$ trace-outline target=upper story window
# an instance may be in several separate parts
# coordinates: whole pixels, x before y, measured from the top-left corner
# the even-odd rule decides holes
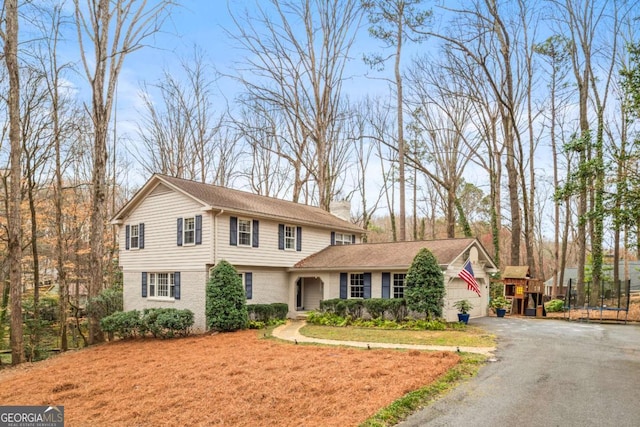
[[[126,225],[125,230],[125,249],[144,249],[144,222],[139,224]]]
[[[195,217],[191,217],[189,218],[184,218],[184,231],[183,244],[188,245],[195,244]]]
[[[197,215],[192,217],[183,217],[177,219],[177,246],[190,245],[198,245],[202,244],[202,215]]]
[[[300,251],[302,250],[302,227],[298,226],[279,224],[278,229],[278,246],[279,250]]]
[[[336,233],[335,236],[335,245],[348,245],[352,244],[352,235],[350,234]]]
[[[252,220],[244,219],[238,219],[238,246],[252,246]]]
[[[231,246],[253,247],[258,249],[259,245],[259,220],[253,219],[239,218],[231,215],[229,225],[229,242]]]
[[[353,234],[340,233],[336,232],[331,232],[331,245],[346,245],[355,244],[355,235]]]
[[[296,228],[295,226],[285,225],[284,228],[284,239],[285,249],[288,250],[295,250],[296,248]]]
[[[130,228],[130,248],[133,249],[138,249],[139,247],[139,225],[135,224],[137,225],[131,225]]]

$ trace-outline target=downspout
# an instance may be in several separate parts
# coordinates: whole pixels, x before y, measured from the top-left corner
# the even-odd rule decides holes
[[[214,215],[214,225],[212,230],[213,236],[212,234],[213,246],[213,264],[217,266],[218,256],[218,217],[224,213],[224,209],[221,209],[218,213]]]

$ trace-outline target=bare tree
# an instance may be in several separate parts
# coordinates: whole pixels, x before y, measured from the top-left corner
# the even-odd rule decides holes
[[[400,68],[403,46],[407,41],[420,42],[425,36],[418,33],[423,31],[432,12],[418,9],[423,0],[363,0],[362,4],[368,13],[371,26],[369,31],[372,36],[384,42],[386,46],[395,48],[395,52],[389,57],[394,59],[394,67],[396,98],[399,193],[399,241],[406,241],[406,216],[405,149],[403,110],[404,105],[402,73]],[[375,67],[380,67],[388,58],[377,55],[366,58],[366,62]]]
[[[205,62],[201,52],[196,48],[192,57],[181,61],[182,79],[175,68],[165,70],[161,79],[155,84],[143,83],[142,88],[144,109],[141,113],[142,119],[137,125],[137,136],[143,146],[139,149],[132,149],[133,153],[147,173],[161,173],[183,178],[222,185],[228,184],[233,173],[233,166],[237,156],[234,148],[237,137],[225,124],[226,114],[216,114],[213,108],[215,73]]]
[[[24,352],[22,318],[22,248],[21,244],[22,232],[22,220],[20,208],[21,202],[21,185],[22,177],[21,156],[22,148],[21,139],[20,86],[18,52],[18,7],[17,0],[6,0],[2,11],[4,26],[0,31],[0,36],[4,44],[4,57],[9,79],[8,107],[9,119],[10,159],[10,181],[8,223],[8,247],[10,286],[11,326],[11,336],[12,364],[16,365],[24,362]]]
[[[91,233],[91,279],[89,289],[89,297],[96,297],[103,288],[104,278],[104,233],[107,198],[106,168],[108,153],[107,145],[108,130],[118,77],[124,60],[127,55],[143,47],[146,39],[158,31],[173,1],[165,0],[149,4],[146,0],[85,0],[74,0],[75,15],[80,53],[85,74],[91,86],[92,95],[91,110],[94,138],[92,176]],[[89,322],[89,343],[101,342],[103,338],[97,319],[90,317]]]
[[[457,193],[462,183],[462,176],[479,144],[479,139],[472,139],[468,133],[467,124],[471,118],[471,108],[457,79],[447,76],[438,65],[431,65],[432,60],[424,57],[416,60],[409,74],[411,89],[407,102],[412,112],[412,127],[420,141],[420,147],[423,152],[409,153],[415,168],[420,170],[444,192],[442,197],[447,227],[447,237],[452,238],[456,236],[456,215],[462,224],[466,223],[465,215],[459,204]],[[471,234],[468,229],[465,234]]]
[[[296,202],[305,183],[302,179],[301,163],[308,170],[314,181],[320,207],[327,210],[343,172],[344,144],[340,136],[343,117],[342,90],[345,66],[349,58],[349,53],[360,23],[361,16],[357,0],[328,1],[324,0],[268,0],[268,10],[260,2],[251,14],[246,10],[243,17],[233,16],[236,34],[231,34],[248,56],[237,67],[237,78],[246,90],[245,100],[249,103],[268,104],[272,109],[281,111],[286,124],[284,137],[292,149],[292,153],[282,154],[294,160],[293,167],[296,174],[293,191],[293,198]]]

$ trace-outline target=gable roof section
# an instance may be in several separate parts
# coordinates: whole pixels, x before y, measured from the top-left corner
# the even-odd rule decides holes
[[[524,279],[529,277],[529,266],[505,266],[502,276],[503,279]]]
[[[154,174],[147,182],[119,212],[113,217],[112,222],[122,220],[152,191],[161,183],[189,197],[202,204],[204,208],[211,208],[225,211],[232,214],[245,215],[255,217],[266,217],[283,221],[291,221],[297,224],[307,224],[325,228],[356,233],[364,233],[363,229],[356,225],[341,219],[330,213],[319,208],[274,198],[254,194],[243,191],[158,174]]]
[[[420,249],[427,248],[433,253],[440,265],[445,267],[454,262],[460,257],[472,246],[478,247],[480,259],[487,261],[489,265],[489,270],[497,268],[480,243],[475,239],[468,238],[436,240],[364,244],[337,246],[330,246],[300,261],[295,265],[294,269],[350,270],[355,269],[405,269],[410,266]]]

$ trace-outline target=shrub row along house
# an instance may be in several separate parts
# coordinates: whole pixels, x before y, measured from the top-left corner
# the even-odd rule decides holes
[[[223,259],[235,266],[242,278],[248,304],[287,303],[290,318],[302,312],[318,308],[321,300],[335,298],[400,298],[404,297],[405,275],[414,257],[421,248],[426,247],[434,254],[444,272],[446,291],[444,314],[447,320],[456,320],[455,300],[468,299],[473,305],[472,318],[487,315],[489,274],[498,270],[487,252],[475,238],[371,244],[361,243],[365,231],[348,221],[349,209],[342,204],[331,205],[339,209],[332,214],[319,208],[212,185],[161,175],[155,173],[112,219],[112,223],[119,226],[120,264],[123,270],[125,310],[165,307],[193,310],[195,317],[195,329],[205,330],[205,291],[210,269]],[[467,259],[471,264],[481,292],[478,296],[459,276]]]

